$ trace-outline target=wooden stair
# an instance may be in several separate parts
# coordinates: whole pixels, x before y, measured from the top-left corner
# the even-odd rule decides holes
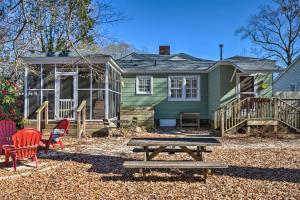
[[[236,100],[231,102],[225,106],[215,111],[214,124],[214,128],[220,130],[221,136],[226,132],[228,132],[238,127],[247,126],[250,130],[249,126],[273,126],[275,131],[277,131],[277,126],[282,123],[283,125],[293,129],[298,132],[300,132],[300,109],[280,99],[276,98],[265,98],[249,97],[242,100]]]
[[[101,131],[104,127],[103,128],[103,123],[99,121],[100,122],[86,122],[86,129],[85,134],[88,135],[92,135],[97,132]],[[45,137],[49,136],[52,130],[53,130],[57,123],[54,121],[50,121],[49,124],[43,126],[42,129],[43,137]],[[70,125],[69,130],[69,134],[65,135],[68,137],[77,137],[77,123],[75,122],[71,122]],[[36,123],[35,121],[31,121],[26,125],[24,126],[27,128],[36,128]]]

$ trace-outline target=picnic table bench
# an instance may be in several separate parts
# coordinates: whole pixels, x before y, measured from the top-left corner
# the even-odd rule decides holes
[[[133,152],[144,152],[144,161],[125,161],[123,165],[126,168],[136,168],[141,170],[144,176],[145,174],[143,169],[163,168],[188,169],[205,169],[204,176],[205,181],[207,177],[211,172],[211,169],[222,168],[227,168],[226,164],[222,162],[210,161],[205,161],[204,154],[205,153],[213,152],[205,148],[208,147],[219,146],[221,145],[220,141],[216,138],[204,137],[174,137],[170,138],[166,137],[161,137],[157,138],[131,138],[127,144],[129,146],[141,146],[138,148],[134,148]],[[163,152],[172,153],[181,153],[186,152],[192,159],[192,161],[180,160],[167,160],[159,161],[153,160],[158,154]]]

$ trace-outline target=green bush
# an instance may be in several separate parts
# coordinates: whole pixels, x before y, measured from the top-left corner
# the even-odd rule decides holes
[[[0,80],[0,120],[6,119],[10,119],[16,122],[18,127],[21,128],[23,125],[23,114],[22,112],[23,100],[21,100],[19,95],[20,87],[15,83],[8,80]]]

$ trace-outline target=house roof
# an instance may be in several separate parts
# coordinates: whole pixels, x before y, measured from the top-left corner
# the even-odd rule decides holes
[[[118,60],[117,59],[117,63],[123,68],[125,73],[144,73],[146,69],[148,72],[152,73],[173,72],[206,72],[213,69],[219,65],[232,65],[237,68],[241,71],[245,72],[254,71],[280,71],[280,67],[276,66],[276,61],[268,59],[263,59],[250,57],[238,56],[234,56],[220,61],[216,61],[199,58],[194,57],[184,53],[169,55],[147,54],[142,54],[132,53]]]
[[[98,64],[109,63],[118,70],[118,71],[123,72],[123,71],[115,61],[112,57],[113,56],[97,53],[93,51],[85,50],[80,50],[76,51],[72,51],[50,52],[34,54],[30,55],[26,57],[22,57],[22,60],[27,64],[71,64],[69,63],[76,64]]]
[[[25,57],[36,58],[40,58],[57,57],[78,57],[82,56],[93,57],[99,56],[112,57],[109,55],[101,54],[94,51],[84,50],[76,50],[78,51],[73,50],[69,50],[67,51],[49,52],[34,53],[27,56]]]
[[[282,71],[284,72],[281,73],[275,78],[274,83],[276,83],[283,75],[284,77],[284,73],[285,74],[297,63],[298,63],[300,59],[300,55],[298,56],[297,56],[291,64]]]
[[[276,65],[276,61],[274,60],[262,58],[258,58],[241,56],[234,56],[223,60],[233,64],[242,71],[281,71],[281,68],[277,66]]]
[[[170,72],[170,71],[174,72],[179,71],[179,72],[186,71],[203,71],[207,70],[217,62],[215,61],[198,58],[182,53],[170,55],[146,54],[142,54],[132,53],[122,58],[117,60],[117,63],[123,68],[125,72],[145,72],[146,69],[148,73],[149,72]]]

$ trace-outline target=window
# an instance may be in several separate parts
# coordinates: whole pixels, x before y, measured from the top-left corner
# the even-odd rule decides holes
[[[295,83],[291,83],[293,84],[290,84],[290,90],[292,91],[296,91],[297,89],[297,85]]]
[[[170,76],[169,79],[169,101],[200,101],[200,76]]]
[[[153,90],[152,91],[153,77],[151,76],[137,76],[136,79],[136,94],[152,94]]]

